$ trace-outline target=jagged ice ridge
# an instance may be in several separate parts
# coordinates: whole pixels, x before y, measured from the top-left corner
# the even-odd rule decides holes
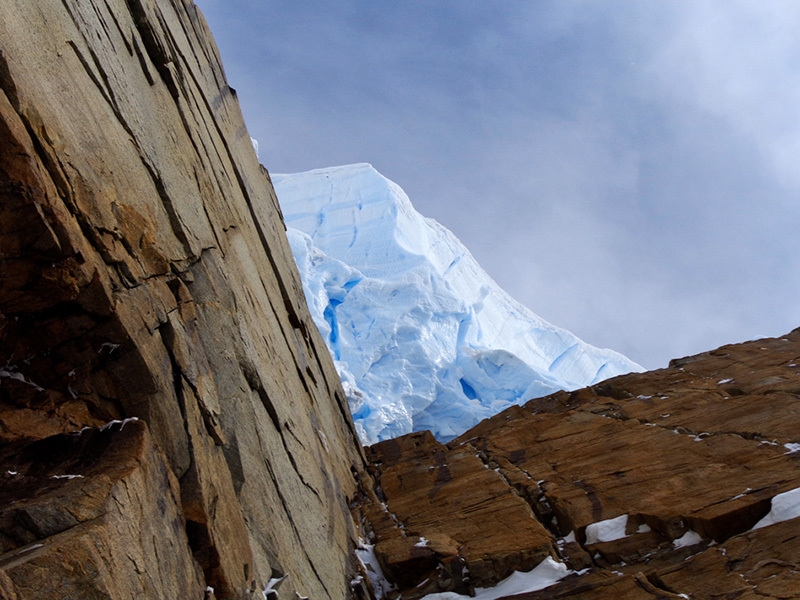
[[[437,221],[419,215],[402,189],[365,163],[286,175],[272,175],[311,313],[335,360],[361,440],[370,443],[429,428],[439,440],[448,440],[508,406],[563,389],[577,388],[642,368],[617,352],[590,346],[566,330],[551,325],[509,296],[484,272],[461,242]]]

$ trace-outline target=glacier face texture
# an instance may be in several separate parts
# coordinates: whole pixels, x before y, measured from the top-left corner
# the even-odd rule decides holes
[[[566,330],[551,325],[509,296],[486,274],[459,240],[441,224],[418,214],[402,189],[365,163],[286,175],[272,175],[311,313],[333,357],[349,401],[356,427],[363,442],[368,444],[428,428],[439,440],[448,440],[508,406],[563,389],[574,389],[642,368],[619,353],[590,346]]]

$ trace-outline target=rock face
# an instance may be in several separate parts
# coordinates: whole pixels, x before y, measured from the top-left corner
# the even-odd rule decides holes
[[[561,392],[499,413],[445,446],[420,433],[378,444],[367,450],[382,496],[365,502],[365,511],[372,516],[378,556],[407,598],[438,590],[470,591],[470,587],[490,585],[518,570],[529,571],[548,555],[565,562],[576,574],[527,598],[800,598],[800,561],[796,551],[800,533],[800,329],[783,338],[759,340],[673,361],[668,369],[623,376],[571,393]],[[420,538],[448,542],[417,547]]]
[[[465,593],[558,558],[574,571],[553,587],[525,594],[527,598],[791,598],[800,596],[797,553],[800,507],[800,331],[675,361],[669,369],[620,377],[571,393],[563,392],[513,407],[445,445],[423,432],[370,447],[368,472],[332,361],[308,313],[268,174],[259,166],[203,17],[189,0],[3,0],[0,20],[0,599],[89,598],[272,598],[280,580],[280,598],[363,599],[372,594],[353,552],[363,518],[373,536],[377,558],[408,600],[440,589]]]
[[[202,597],[206,586],[199,565],[187,570],[192,563],[180,499],[180,489],[161,452],[156,449],[142,421],[121,421],[101,429],[89,429],[77,433],[56,435],[31,443],[10,443],[3,446],[0,464],[4,504],[0,511],[1,568],[9,578],[11,587],[19,598],[52,598],[56,589],[59,597],[90,598]],[[79,573],[92,574],[81,578]]]
[[[209,585],[217,598],[260,597],[269,580],[285,576],[280,593],[318,598],[347,598],[356,569],[352,549],[356,535],[348,506],[363,459],[332,362],[308,314],[268,174],[258,165],[233,90],[226,85],[219,57],[202,16],[189,0],[6,0],[0,9],[0,366],[0,441],[19,452],[3,469],[25,474],[24,485],[9,474],[0,489],[3,514],[0,586],[10,598],[53,597],[31,588],[32,573],[74,580],[75,597],[202,597]],[[23,470],[15,457],[76,444],[73,431],[135,416],[141,424],[124,428],[99,459],[106,469],[75,458],[84,472],[32,459]],[[84,478],[49,480],[61,470]],[[27,484],[38,479],[48,484],[39,490]]]

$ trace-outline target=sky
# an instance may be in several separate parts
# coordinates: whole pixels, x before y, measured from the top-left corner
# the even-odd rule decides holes
[[[258,140],[260,161],[275,174],[367,161],[406,191],[418,211],[450,228],[500,286],[536,313],[594,345],[616,349],[647,368],[666,367],[668,360],[759,337],[783,335],[800,325],[800,6],[795,0],[602,0],[505,0],[364,0],[350,1],[198,0],[220,49],[229,83],[237,91],[250,135]]]

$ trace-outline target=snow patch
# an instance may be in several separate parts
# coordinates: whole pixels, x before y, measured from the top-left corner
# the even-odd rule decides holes
[[[588,525],[585,532],[586,536],[586,544],[595,544],[595,543],[612,541],[626,537],[626,528],[629,515],[625,514],[615,518],[602,521]]]
[[[787,443],[783,445],[789,451],[785,454],[793,454],[799,452],[800,452],[800,443]]]
[[[278,588],[281,583],[286,579],[288,575],[284,575],[281,577],[274,577],[269,580],[267,584],[262,593],[264,600],[270,600],[271,597],[274,600],[278,598]]]
[[[136,417],[130,417],[123,420],[114,420],[110,421],[102,426],[99,430],[104,431],[116,424],[120,424],[120,432],[124,428],[125,424],[132,422],[140,420]],[[85,427],[81,432],[86,429]]]
[[[458,594],[454,592],[446,592],[430,594],[423,597],[423,600],[491,600],[541,590],[557,583],[570,574],[575,572],[569,570],[564,564],[556,561],[552,557],[548,557],[531,571],[525,573],[516,571],[510,576],[491,588],[476,588],[473,597]]]
[[[388,581],[383,573],[374,551],[374,545],[367,544],[363,540],[359,540],[359,544],[355,551],[358,559],[366,572],[377,598],[386,598],[390,592],[396,587]]]
[[[38,391],[43,391],[43,388],[24,376],[23,374],[15,371],[11,371],[0,369],[0,378],[8,378],[16,380],[35,388]]]
[[[677,539],[673,540],[673,546],[676,548],[680,548],[689,547],[697,544],[703,541],[703,538],[697,533],[689,529],[682,537]]]
[[[755,525],[752,529],[757,529],[799,517],[800,517],[800,487],[786,492],[779,494],[772,498],[770,512]]]
[[[98,354],[106,352],[110,355],[121,346],[118,344],[107,342],[101,344],[98,350]]]
[[[320,429],[317,429],[317,434],[326,452],[326,453],[330,454],[329,446],[327,441],[327,437],[324,432]]]

